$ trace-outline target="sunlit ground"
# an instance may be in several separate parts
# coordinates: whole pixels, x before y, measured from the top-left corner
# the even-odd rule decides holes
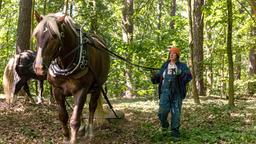
[[[181,138],[178,143],[198,144],[199,143],[218,143],[222,144],[231,143],[247,143],[252,144],[256,143],[256,117],[255,113],[256,109],[255,105],[256,99],[252,97],[246,97],[240,100],[236,100],[235,103],[236,107],[231,109],[228,105],[228,100],[219,98],[218,96],[213,96],[211,97],[200,97],[201,105],[196,105],[192,98],[188,98],[183,101],[182,117],[181,122]],[[165,136],[162,134],[157,116],[158,106],[159,101],[158,98],[146,97],[141,98],[129,99],[110,99],[115,111],[125,114],[125,118],[117,119],[112,115],[111,119],[106,120],[101,123],[97,123],[97,118],[94,129],[95,136],[91,143],[142,143],[151,144],[173,143],[171,138],[169,135]],[[9,110],[6,103],[2,100],[0,102],[0,143],[63,143],[61,126],[57,116],[57,109],[55,105],[49,106],[46,101],[44,105],[23,104],[23,99],[19,99],[19,102]],[[104,100],[104,105],[105,113],[112,113],[109,109]],[[87,109],[85,108],[84,115],[87,115]],[[89,143],[89,141],[85,139],[85,143]]]

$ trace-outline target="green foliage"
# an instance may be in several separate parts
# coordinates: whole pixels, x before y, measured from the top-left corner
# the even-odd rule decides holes
[[[162,11],[160,29],[157,27],[159,23],[158,18],[158,13],[157,9],[159,1],[154,0],[146,1],[148,0],[134,1],[134,8],[133,21],[134,27],[133,36],[133,40],[129,45],[122,43],[122,30],[121,26],[122,16],[123,1],[119,0],[97,1],[97,13],[98,33],[104,37],[110,50],[117,54],[129,59],[132,63],[138,64],[143,66],[159,68],[163,62],[167,59],[168,51],[167,46],[174,45],[181,48],[182,53],[181,60],[188,62],[190,50],[188,46],[189,29],[187,11],[187,3],[184,1],[177,1],[177,11],[175,17],[170,17],[170,12],[171,2],[164,1]],[[208,82],[207,85],[210,90],[210,94],[215,94],[220,95],[226,90],[223,86],[227,85],[228,76],[227,69],[226,42],[226,19],[227,15],[226,8],[226,0],[215,1],[208,0],[203,8],[205,28],[204,32],[205,36],[204,43],[204,66],[208,71],[210,67],[213,70],[206,72],[213,75],[212,88]],[[237,94],[245,94],[247,89],[245,83],[252,78],[247,77],[248,69],[248,52],[252,45],[255,45],[256,37],[251,35],[251,30],[255,23],[252,19],[236,0],[233,4],[233,54],[235,59],[237,54],[241,54],[241,63],[235,63],[234,66],[241,65],[241,80],[235,82],[238,89]],[[0,74],[3,74],[4,67],[9,59],[15,52],[15,46],[19,5],[18,1],[7,0],[2,3],[0,26],[0,44],[1,52],[0,57],[3,61],[0,62]],[[126,89],[126,80],[124,74],[126,68],[126,63],[115,58],[112,58],[109,77],[107,82],[108,90],[111,96],[121,96]],[[155,95],[156,88],[150,83],[150,72],[137,67],[131,66],[132,83],[134,87],[134,94],[138,96],[149,95]],[[91,19],[94,15],[92,1],[77,0],[73,2],[72,18],[80,25],[85,24],[84,30],[89,31],[91,27],[90,25]],[[45,1],[36,1],[34,7],[40,14],[44,14],[59,12],[63,11],[63,1],[57,0],[55,1],[50,1],[45,5]],[[175,28],[171,30],[169,25],[171,20],[175,20]],[[249,8],[249,3],[242,3],[248,10]],[[35,94],[35,88],[31,91]],[[38,24],[34,20],[34,25]],[[2,84],[2,79],[0,79],[0,84]]]
[[[229,107],[225,106],[222,100],[214,100],[214,104],[210,99],[208,100],[203,100],[203,105],[201,106],[189,105],[191,99],[185,102],[184,106],[181,130],[181,134],[182,134],[180,143],[245,143],[254,143],[256,138],[253,131],[254,127],[250,127],[256,122],[252,121],[255,117],[252,110],[246,109],[250,104],[246,102],[239,102],[236,109],[230,109]],[[164,136],[160,128],[156,126],[156,124],[151,121],[151,122],[141,125],[137,134],[150,139],[150,143],[173,143],[171,136]]]
[[[0,20],[0,48],[1,52],[0,57],[1,61],[0,62],[0,75],[3,75],[5,67],[10,57],[14,54],[15,50],[16,33],[17,27],[18,7],[18,3],[15,1],[11,0],[7,0],[2,3],[2,7],[0,15],[1,19]],[[0,80],[0,85],[2,85],[2,76]],[[0,87],[0,91],[4,90],[2,89],[4,88]]]
[[[204,62],[206,69],[210,68],[213,70],[208,72],[213,75],[213,87],[210,88],[211,94],[221,95],[226,93],[222,93],[227,90],[228,77],[227,68],[226,41],[226,22],[227,18],[226,1],[222,0],[220,1],[208,1],[204,7],[205,21],[205,32],[208,37],[204,41],[205,47],[205,56],[206,58]],[[249,15],[245,11],[243,7],[241,7],[239,3],[235,2],[233,4],[233,29],[232,40],[233,58],[234,62],[236,55],[240,55],[242,59],[238,62],[234,63],[235,71],[237,66],[241,66],[241,80],[235,80],[236,87],[244,87],[241,89],[235,89],[237,95],[242,94],[246,94],[248,90],[246,85],[239,85],[242,83],[247,83],[245,82],[252,78],[248,78],[248,52],[249,50],[255,42],[255,37],[249,34],[253,25],[253,21]],[[248,3],[244,3],[244,5],[248,10],[249,6]]]

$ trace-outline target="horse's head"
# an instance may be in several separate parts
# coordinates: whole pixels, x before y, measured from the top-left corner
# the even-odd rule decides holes
[[[37,52],[36,58],[34,64],[34,69],[37,75],[45,75],[51,62],[58,54],[62,45],[63,26],[62,26],[65,20],[65,16],[63,13],[62,15],[58,14],[50,14],[46,16],[41,16],[37,13],[35,13],[36,20],[38,21],[38,24],[34,30],[33,35],[36,38]]]

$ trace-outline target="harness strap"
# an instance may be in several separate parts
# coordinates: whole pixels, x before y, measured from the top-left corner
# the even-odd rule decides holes
[[[141,68],[149,70],[159,70],[159,68],[155,68],[143,66],[133,63],[125,58],[121,56],[120,56],[106,48],[106,46],[104,46],[104,45],[100,43],[104,48],[100,48],[95,45],[95,43],[93,43],[93,45],[96,49],[106,52],[112,56],[113,57],[115,57],[131,65]]]
[[[79,43],[77,47],[74,49],[68,54],[63,58],[66,58],[73,53],[78,50],[79,50],[78,54],[77,52],[75,58],[77,58],[76,60],[72,60],[74,61],[65,69],[61,69],[57,62],[57,59],[55,59],[52,63],[49,68],[49,73],[53,76],[68,76],[72,74],[80,74],[76,72],[82,71],[82,73],[86,73],[84,72],[87,71],[88,59],[86,47],[85,48],[84,44],[89,43],[90,43],[88,36],[85,36],[83,39],[82,36],[81,34],[80,37],[78,39]]]

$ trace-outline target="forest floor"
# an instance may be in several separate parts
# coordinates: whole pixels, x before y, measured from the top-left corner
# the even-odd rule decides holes
[[[256,98],[248,97],[241,100],[236,100],[236,107],[231,109],[227,105],[227,100],[216,97],[200,97],[202,105],[195,105],[192,98],[188,98],[184,100],[182,112],[181,131],[181,138],[178,143],[185,144],[216,143],[221,144],[232,143],[256,143]],[[125,114],[125,119],[100,120],[96,120],[94,131],[95,136],[91,141],[81,142],[79,143],[106,144],[139,144],[143,143],[147,144],[164,143],[173,143],[171,137],[162,135],[157,116],[158,104],[158,99],[154,98],[138,98],[134,99],[111,99],[114,109]],[[24,105],[24,100],[20,98],[13,108],[9,108],[2,98],[0,101],[0,144],[30,144],[34,143],[41,144],[52,144],[63,143],[63,139],[60,122],[58,120],[57,109],[56,105],[49,105],[45,102],[43,105],[28,104]],[[104,104],[104,108],[107,109],[108,105]]]

